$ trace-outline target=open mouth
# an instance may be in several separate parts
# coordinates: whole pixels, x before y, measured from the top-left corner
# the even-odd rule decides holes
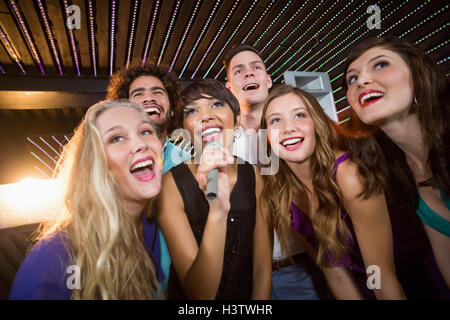
[[[255,83],[248,83],[250,84],[246,84],[243,88],[244,91],[250,91],[259,89],[259,84]]]
[[[207,142],[218,139],[221,134],[222,130],[222,128],[218,126],[208,126],[204,128],[203,127],[201,134],[202,140],[203,142]]]
[[[287,138],[281,141],[280,143],[286,150],[290,151],[298,149],[302,144],[305,138],[303,137],[290,137],[292,138]]]
[[[144,109],[150,117],[154,115],[159,117],[161,113],[161,108],[159,106],[153,105],[144,105]]]
[[[147,158],[140,159],[136,161],[133,165],[130,170],[130,173],[137,179],[144,182],[149,181],[153,179],[155,175],[154,165],[154,161],[153,157],[145,157]]]
[[[380,91],[373,90],[369,90],[364,92],[360,95],[359,100],[360,104],[364,107],[369,105],[383,98],[384,97],[384,93]]]

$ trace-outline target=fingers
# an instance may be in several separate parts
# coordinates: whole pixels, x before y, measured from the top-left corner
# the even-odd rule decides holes
[[[205,149],[201,157],[199,166],[196,174],[196,178],[199,183],[200,189],[205,190],[207,182],[207,175],[210,171],[214,169],[218,169],[219,173],[227,173],[227,165],[234,163],[234,158],[228,154],[228,152],[224,147],[222,150],[218,149],[210,149]]]

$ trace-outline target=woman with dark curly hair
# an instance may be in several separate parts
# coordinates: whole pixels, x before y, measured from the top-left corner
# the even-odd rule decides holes
[[[386,179],[388,183],[387,196],[395,203],[402,207],[415,211],[420,218],[433,250],[437,264],[448,287],[450,283],[450,134],[449,130],[450,108],[448,83],[436,64],[411,42],[397,38],[371,38],[354,48],[348,56],[344,72],[344,87],[347,91],[347,99],[359,119],[365,124],[377,128],[375,135],[363,144],[353,144],[354,151],[359,153],[364,161],[387,161]],[[370,159],[364,157],[368,149],[372,150]]]

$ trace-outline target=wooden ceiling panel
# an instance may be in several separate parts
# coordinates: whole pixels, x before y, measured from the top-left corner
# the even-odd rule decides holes
[[[242,42],[253,45],[260,51],[275,84],[283,81],[283,72],[287,70],[327,72],[332,82],[338,109],[348,106],[340,87],[341,75],[346,55],[351,47],[370,36],[393,35],[404,37],[415,42],[443,67],[448,77],[450,67],[449,26],[449,5],[443,1],[433,0],[424,2],[383,0],[376,2],[381,10],[381,29],[369,30],[366,23],[370,16],[367,1],[358,1],[230,0],[125,0],[0,0],[0,25],[8,41],[19,57],[19,64],[12,58],[3,38],[0,42],[0,77],[15,79],[23,74],[20,67],[26,72],[25,77],[61,77],[65,79],[105,79],[134,59],[143,59],[169,67],[184,80],[212,77],[225,81],[225,73],[222,68],[222,60],[228,50]],[[65,5],[79,6],[81,28],[73,31],[75,51],[72,47],[70,33],[66,25]],[[20,14],[44,70],[43,75],[16,15],[16,10]],[[41,4],[55,43],[53,48],[40,10]],[[94,42],[93,47],[89,12],[90,6],[93,10]],[[114,46],[111,52],[111,31],[114,27]],[[57,60],[61,63],[62,75],[59,74]],[[113,20],[112,13],[113,5],[116,11]],[[114,58],[111,70],[111,53]],[[76,82],[73,91],[77,91]]]

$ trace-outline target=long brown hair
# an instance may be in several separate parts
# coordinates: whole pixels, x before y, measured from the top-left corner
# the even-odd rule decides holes
[[[410,68],[413,80],[415,100],[410,109],[410,113],[416,113],[420,124],[425,146],[428,150],[427,165],[432,175],[430,179],[419,182],[419,186],[431,186],[442,189],[446,196],[450,196],[450,140],[450,132],[449,128],[450,112],[449,81],[445,79],[443,72],[432,59],[416,46],[407,40],[394,37],[382,38],[375,37],[366,40],[351,50],[346,62],[342,84],[344,89],[347,90],[345,75],[351,63],[368,50],[375,47],[381,47],[399,54]],[[412,172],[407,164],[404,152],[385,134],[380,129],[371,137],[352,142],[352,150],[361,155],[363,161],[382,161],[386,158],[389,163],[386,179],[388,183],[386,195],[390,203],[394,203],[404,208],[412,208],[417,205],[418,199],[416,183]],[[379,148],[378,152],[372,153],[368,158],[366,148]]]
[[[261,129],[267,129],[267,123],[265,117],[269,105],[276,98],[292,93],[298,95],[304,102],[313,121],[316,138],[315,150],[311,158],[311,166],[314,190],[310,190],[316,196],[318,203],[318,210],[311,213],[310,217],[318,243],[316,261],[319,266],[329,265],[328,257],[331,257],[333,262],[338,262],[348,246],[348,229],[341,214],[342,200],[340,191],[334,179],[335,149],[339,146],[336,133],[332,124],[315,98],[303,90],[285,85],[279,85],[271,91],[263,109]],[[284,252],[287,247],[287,235],[291,228],[291,218],[290,208],[295,194],[306,194],[306,188],[294,174],[284,160],[280,159],[279,171],[275,174],[263,176],[265,181],[261,198],[265,205],[269,208],[271,220],[279,238],[281,248]]]

